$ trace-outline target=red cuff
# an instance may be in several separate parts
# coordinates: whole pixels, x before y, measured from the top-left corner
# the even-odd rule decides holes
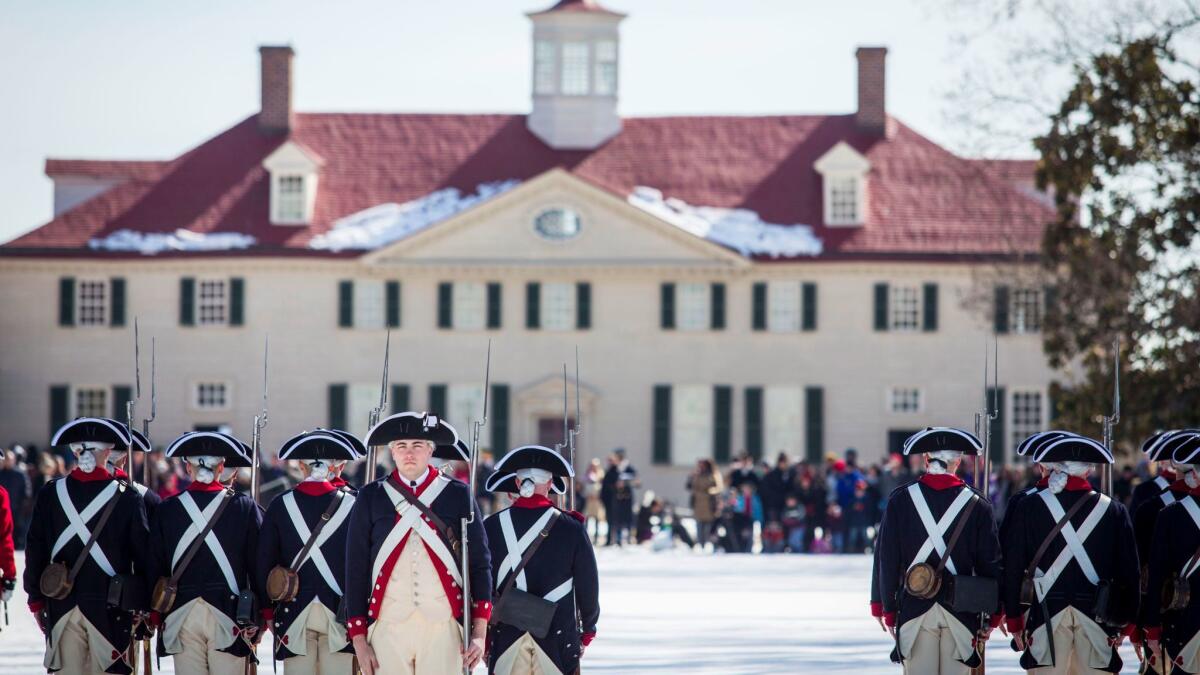
[[[582,644],[586,647],[589,646],[596,636],[596,632],[588,632],[582,634],[581,639]]]
[[[871,616],[875,618],[879,618],[883,617],[883,610],[881,602],[871,602],[870,605]]]
[[[267,623],[271,623],[273,621],[274,613],[274,609],[271,607],[263,607],[261,611],[262,620]]]
[[[155,611],[151,611],[149,617],[150,625],[156,628],[162,626],[162,616],[159,612]]]
[[[1151,627],[1145,627],[1142,629],[1147,640],[1161,641],[1162,633],[1162,626],[1153,626]]]
[[[887,627],[895,627],[896,623],[896,612],[886,612],[883,616],[884,622]]]
[[[368,627],[366,617],[353,617],[348,620],[347,627],[347,637],[351,639],[360,635],[366,635]]]
[[[1131,639],[1139,633],[1138,629],[1136,625],[1131,623],[1124,626],[1121,631],[1120,634]]]
[[[473,620],[490,620],[493,606],[490,601],[478,601],[473,603],[471,615]]]
[[[581,512],[574,510],[570,510],[565,512],[568,516],[569,515],[577,520],[582,524],[586,524],[586,517]]]
[[[33,600],[28,602],[28,606],[31,612],[36,615],[42,611],[45,607],[45,600]]]
[[[1025,620],[1023,616],[1019,616],[1015,617],[1007,617],[1006,622],[1008,630],[1010,634],[1018,634],[1024,631],[1025,624]]]
[[[997,615],[991,616],[990,621],[990,628],[994,630],[1003,624],[1005,620],[1005,617],[1002,613]]]

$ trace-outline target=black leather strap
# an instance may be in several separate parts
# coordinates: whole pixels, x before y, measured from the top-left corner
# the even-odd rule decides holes
[[[334,496],[329,505],[320,517],[317,523],[311,531],[307,540],[294,565],[289,568],[292,573],[296,573],[302,567],[308,556],[319,535],[327,523],[332,519],[333,515],[341,504],[345,494],[345,490],[339,489],[334,492]]]
[[[118,489],[108,501],[94,529],[90,532],[88,540],[73,564],[68,575],[68,583],[72,584],[94,546],[99,536],[107,524],[125,488],[124,484],[117,482]]]
[[[498,593],[498,597],[502,597],[512,586],[518,577],[529,563],[536,552],[541,545],[548,537],[548,535],[560,515],[560,511],[554,510],[551,516],[541,530],[538,537],[533,541],[523,554],[522,558],[518,564],[513,570],[503,586]]]
[[[197,537],[193,541],[179,562],[172,574],[169,581],[169,586],[176,586],[190,563],[221,516],[225,509],[232,500],[233,491],[227,488],[222,490],[222,494],[219,498],[223,500]]]
[[[458,539],[453,529],[448,527],[443,520],[426,505],[418,499],[409,487],[405,486],[396,479],[394,474],[389,474],[386,480],[390,483],[407,503],[418,509],[420,513],[433,523],[435,529],[452,552],[457,551]]]

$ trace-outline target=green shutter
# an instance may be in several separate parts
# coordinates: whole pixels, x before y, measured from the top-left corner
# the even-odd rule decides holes
[[[437,297],[437,324],[440,329],[448,329],[453,327],[453,286],[451,282],[441,282],[438,284]]]
[[[995,287],[994,300],[994,332],[997,334],[1004,334],[1009,332],[1009,287],[1001,284]]]
[[[492,384],[491,389],[491,398],[488,425],[491,429],[491,449],[494,456],[500,456],[509,449],[510,404],[509,386],[505,384]]]
[[[802,308],[801,327],[803,331],[815,331],[817,327],[818,304],[816,283],[810,282],[804,282],[802,285]]]
[[[732,388],[727,385],[716,385],[714,389],[713,456],[714,461],[720,464],[728,463],[731,458],[732,434]]]
[[[1043,289],[1042,305],[1043,311],[1042,310],[1043,328],[1045,325],[1047,318],[1057,311],[1057,302],[1058,290],[1056,286],[1052,285],[1046,285]]]
[[[497,282],[489,282],[487,285],[486,303],[487,317],[487,321],[486,325],[488,329],[496,329],[501,328],[502,322],[502,305],[501,284]]]
[[[191,326],[195,325],[195,279],[188,276],[180,279],[180,306],[179,323],[183,326]]]
[[[426,412],[441,417],[445,415],[447,396],[447,385],[443,384],[430,384],[428,392],[428,408]]]
[[[923,332],[935,332],[938,328],[938,285],[935,283],[926,283],[923,287]]]
[[[230,292],[229,317],[229,325],[234,326],[240,326],[244,324],[244,279],[239,277],[230,278],[229,284]]]
[[[111,413],[112,418],[124,423],[128,422],[127,415],[126,405],[132,398],[132,387],[125,385],[114,385],[112,388],[112,399],[113,403]]]
[[[386,316],[386,326],[393,328],[398,328],[401,324],[401,299],[400,295],[401,287],[399,281],[386,281],[385,286]]]
[[[665,330],[670,330],[675,328],[675,283],[662,283],[660,293],[660,327]]]
[[[49,392],[50,424],[50,434],[51,438],[58,429],[68,422],[71,418],[69,409],[70,405],[70,387],[67,385],[52,385]]]
[[[75,279],[71,277],[61,277],[59,285],[59,326],[75,326]]]
[[[394,414],[411,410],[410,405],[410,387],[405,384],[391,384],[390,407],[390,414]]]
[[[526,304],[525,325],[527,329],[535,330],[540,328],[540,283],[536,282],[528,282],[526,285]]]
[[[745,449],[753,458],[758,459],[762,457],[764,437],[763,402],[764,393],[762,387],[745,387]]]
[[[344,384],[330,384],[328,388],[328,398],[329,428],[343,430],[347,429],[347,393],[348,385]]]
[[[823,388],[814,386],[805,388],[805,413],[806,417],[805,432],[805,457],[810,464],[819,465],[822,461],[824,453],[824,393]]]
[[[887,331],[889,327],[888,322],[888,301],[889,287],[887,283],[876,283],[874,286],[874,331]]]
[[[752,284],[752,330],[757,331],[764,331],[767,327],[767,321],[768,285],[764,282],[756,282]]]
[[[353,296],[354,282],[350,280],[342,280],[338,282],[338,326],[342,328],[349,328],[353,327]]]
[[[710,298],[711,308],[710,319],[711,329],[716,330],[722,330],[725,328],[726,288],[724,283],[711,283]]]
[[[992,406],[993,392],[996,396],[994,405],[998,415],[990,423],[991,441],[990,450],[991,460],[995,466],[1005,466],[1006,456],[1009,443],[1006,438],[1004,413],[1005,409],[1005,387],[994,388],[990,387],[987,389],[988,399],[988,404]]]
[[[589,282],[578,282],[576,285],[576,328],[580,330],[586,330],[591,328],[591,286]]]
[[[653,423],[652,454],[653,464],[669,464],[671,460],[671,385],[655,385],[653,391]]]
[[[126,322],[126,283],[124,278],[118,277],[110,279],[110,292],[111,296],[110,313],[110,326],[124,326]]]

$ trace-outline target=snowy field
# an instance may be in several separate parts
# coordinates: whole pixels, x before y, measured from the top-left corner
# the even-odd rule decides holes
[[[644,549],[598,550],[602,584],[600,634],[584,658],[584,673],[658,673],[744,675],[774,673],[816,673],[899,674],[901,669],[887,659],[892,644],[868,614],[869,556],[799,556],[699,555],[681,551],[654,553]],[[11,623],[0,635],[0,661],[5,675],[41,674],[42,641],[20,591],[9,609]],[[988,647],[988,673],[1020,673],[1016,657],[998,631]],[[1137,672],[1133,652],[1126,646],[1126,672]],[[270,672],[270,655],[263,649],[264,672]],[[173,672],[168,658],[163,660],[163,672]]]

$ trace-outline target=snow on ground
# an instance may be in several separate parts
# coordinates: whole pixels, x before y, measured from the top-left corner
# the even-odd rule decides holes
[[[198,233],[184,229],[178,229],[171,233],[154,233],[140,232],[124,229],[112,233],[102,239],[91,239],[88,246],[93,249],[126,252],[136,252],[146,255],[153,255],[166,251],[210,251],[244,249],[254,245],[257,240],[252,236],[234,232]]]
[[[733,249],[746,256],[761,255],[776,257],[819,256],[823,247],[822,240],[815,235],[811,226],[801,224],[785,225],[764,222],[758,214],[752,210],[695,206],[675,198],[665,198],[661,191],[651,187],[637,186],[628,197],[629,203],[687,232]]]
[[[362,250],[374,249],[400,240],[454,215],[491,199],[519,185],[518,180],[505,180],[478,185],[476,193],[463,195],[457,188],[446,188],[401,204],[387,203],[374,206],[335,221],[331,230],[313,238],[309,245],[312,249],[336,251],[349,249]]]
[[[615,550],[598,550],[601,579],[601,617],[598,636],[584,657],[584,673],[715,675],[750,675],[789,673],[855,673],[859,675],[899,675],[901,669],[887,659],[892,643],[868,614],[869,556],[801,556],[699,555],[680,550],[656,554],[642,548]],[[0,632],[0,659],[5,675],[34,675],[41,672],[42,641],[20,591],[8,610],[12,624]],[[988,647],[988,672],[993,675],[1020,673],[1016,655],[997,632]],[[1125,647],[1126,672],[1137,671],[1133,652]],[[264,673],[270,668],[270,654],[263,650]],[[169,658],[163,660],[163,672],[173,672]]]

